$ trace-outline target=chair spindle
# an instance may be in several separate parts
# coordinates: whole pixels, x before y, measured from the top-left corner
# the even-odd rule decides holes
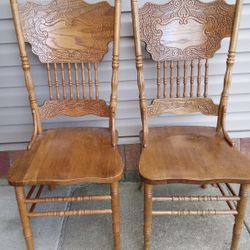
[[[76,63],[74,64],[75,68],[74,66],[75,72],[75,78],[76,92],[76,96],[78,100],[80,98],[79,85],[78,69],[78,64]]]
[[[93,92],[92,87],[92,72],[91,63],[88,63],[88,77],[89,91],[89,98],[92,99],[93,95],[92,90]]]
[[[183,96],[184,98],[187,97],[187,80],[188,82],[187,76],[188,72],[187,74],[188,67],[186,59],[184,62],[184,69],[183,84]]]
[[[58,72],[57,63],[55,63],[53,64],[54,68],[55,79],[56,91],[56,95],[57,99],[60,99],[60,94],[59,85]]]
[[[52,82],[51,72],[50,65],[51,64],[47,63],[47,69],[48,77],[48,81],[49,91],[50,99],[53,99],[53,95]]]
[[[170,98],[174,97],[173,96],[173,87],[174,77],[173,73],[175,72],[173,72],[174,66],[173,61],[171,61],[170,66]]]
[[[177,63],[177,73],[176,82],[177,86],[176,97],[179,98],[180,96],[180,64],[178,60]]]
[[[194,81],[194,63],[192,59],[191,63],[190,67],[191,66],[190,81],[190,97],[193,97],[193,93]]]
[[[94,63],[94,67],[95,77],[95,93],[96,99],[99,99],[99,87],[98,89],[99,85],[98,72],[98,64],[96,63]]]
[[[201,61],[199,58],[197,66],[197,97],[200,97],[201,96],[200,91],[201,93]]]
[[[71,69],[71,65],[72,64],[68,63],[68,73],[69,87],[70,95],[70,99],[73,99],[73,85],[72,78]]]
[[[66,83],[65,78],[64,65],[65,64],[61,63],[61,72],[62,82],[63,94],[63,98],[66,99],[67,98],[66,91]]]
[[[208,63],[208,59],[206,59],[205,65],[205,69],[204,84],[204,97],[207,97],[208,93],[208,67],[209,67]]]
[[[167,96],[167,63],[168,62],[164,61],[164,98],[168,97]]]
[[[157,63],[157,98],[160,98],[161,93],[160,89],[160,85],[161,79],[160,80],[161,76],[160,75],[161,71],[160,73],[160,68],[161,66],[159,60]]]
[[[83,97],[85,100],[86,96],[86,87],[85,72],[85,68],[84,63],[81,63],[81,71],[82,81],[82,85]]]

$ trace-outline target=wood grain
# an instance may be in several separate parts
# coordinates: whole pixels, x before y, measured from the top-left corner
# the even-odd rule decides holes
[[[31,44],[33,53],[37,55],[42,63],[80,62],[97,62],[101,60],[108,49],[107,44],[113,40],[114,30],[114,8],[106,2],[102,2],[95,4],[89,4],[81,0],[55,0],[46,5],[40,5],[33,2],[29,2],[19,7],[20,19],[22,25],[25,41]]]
[[[149,184],[145,183],[144,188],[144,250],[150,250],[151,246],[151,242],[152,222],[152,202],[153,190],[153,186]]]
[[[62,185],[86,182],[111,183],[120,179],[123,173],[123,164],[117,147],[111,147],[111,135],[109,130],[105,128],[65,128],[61,129],[53,129],[45,131],[40,135],[30,150],[25,152],[13,165],[10,169],[8,179],[11,185],[36,185],[40,184],[49,185]]]
[[[163,113],[182,114],[187,114],[197,112],[199,112],[206,115],[212,115],[217,116],[218,114],[218,105],[214,104],[214,102],[209,98],[170,98],[168,99],[157,99],[153,100],[151,104],[147,108],[147,113],[149,117],[158,116]]]
[[[97,115],[101,117],[109,117],[110,113],[110,111],[109,107],[106,103],[105,100],[97,100],[93,99],[91,100],[87,99],[79,100],[51,100],[47,101],[40,107],[39,108],[40,114],[42,119],[46,119],[61,115],[71,116],[73,117],[77,117],[85,115]]]
[[[150,53],[154,61],[169,60],[181,60],[203,58],[211,58],[220,47],[220,44],[222,39],[231,35],[234,16],[234,5],[228,5],[225,1],[218,0],[208,3],[204,3],[197,0],[190,1],[186,0],[172,0],[165,4],[146,3],[139,11],[141,40],[145,42],[147,51]]]
[[[27,206],[24,201],[25,201],[25,194],[24,187],[16,187],[15,190],[16,194],[16,198],[20,215],[22,223],[24,235],[26,243],[27,249],[30,250],[34,250],[34,245],[32,237],[32,232],[30,223],[30,219],[28,216],[28,211]]]
[[[141,175],[145,182],[152,183],[194,183],[198,184],[227,182],[232,183],[250,183],[250,177],[249,166],[250,162],[248,158],[237,150],[229,145],[224,139],[223,134],[217,133],[215,128],[207,127],[166,127],[150,128],[149,131],[148,147],[142,149],[139,165],[139,170]]]

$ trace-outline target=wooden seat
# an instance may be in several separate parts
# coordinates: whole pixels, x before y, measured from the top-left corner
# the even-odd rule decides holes
[[[160,4],[147,2],[139,9],[136,0],[131,0],[137,72],[137,80],[139,92],[142,127],[141,140],[142,149],[139,164],[139,170],[144,188],[144,249],[150,250],[151,246],[152,216],[170,215],[174,216],[199,215],[235,215],[235,220],[231,250],[237,250],[247,201],[247,195],[250,182],[250,160],[235,149],[226,129],[226,118],[228,102],[228,96],[235,56],[242,4],[242,0],[236,0],[234,5],[228,4],[223,0],[218,0],[206,2],[197,0],[190,1],[182,0],[170,0]],[[209,184],[217,185],[223,196],[180,196],[158,197],[153,193],[153,186],[164,183],[185,183],[200,184],[204,187]],[[149,119],[157,117],[165,113],[178,115],[196,113],[217,117],[217,124],[214,124],[214,128],[202,127],[182,127],[164,126],[158,128],[149,126]],[[221,42],[224,37],[229,37],[229,46],[227,58],[225,61],[226,67],[220,101],[217,104],[209,92],[210,81],[209,74],[210,60],[221,46]],[[174,202],[187,201],[191,202],[204,201],[226,201],[230,210],[173,210],[161,211],[152,209],[153,202],[168,202]],[[144,79],[142,43],[146,45],[145,50],[155,63],[155,72],[152,72],[151,67],[147,67],[147,75],[156,76],[155,84],[148,86]],[[241,184],[240,193],[236,193],[229,182]],[[161,117],[161,122],[165,118]]]
[[[149,133],[148,142],[150,146],[142,149],[139,166],[139,171],[145,182],[166,183],[191,183],[195,184],[212,183],[220,183],[225,181],[229,183],[248,183],[250,178],[250,162],[248,158],[237,150],[229,145],[225,140],[222,134],[217,133],[215,128],[209,127],[197,127],[168,127],[150,128]]]
[[[117,147],[111,147],[111,134],[109,130],[105,128],[64,128],[58,129],[45,130],[36,141],[30,150],[25,152],[13,165],[9,173],[9,182],[13,185],[35,185],[39,184],[48,185],[70,185],[70,184],[91,182],[98,183],[112,183],[120,180],[123,173],[123,163]]]
[[[111,215],[114,239],[114,249],[120,250],[120,221],[119,182],[123,173],[123,164],[117,146],[118,134],[116,128],[116,115],[119,59],[120,35],[121,1],[114,0],[114,6],[104,1],[97,3],[91,4],[81,0],[52,0],[45,4],[28,1],[24,4],[18,4],[17,0],[10,0],[11,8],[19,47],[20,55],[33,121],[33,133],[26,152],[14,162],[9,171],[8,179],[10,184],[14,186],[27,249],[34,250],[30,218],[44,216],[103,215]],[[110,195],[86,195],[61,197],[40,197],[46,184],[52,191],[56,186],[87,183],[106,183],[110,185]],[[60,202],[110,201],[111,207],[107,209],[51,211],[37,209],[36,203],[42,204]],[[47,128],[43,129],[44,121],[60,116],[77,117],[88,116],[86,115],[98,116],[102,121],[102,128],[86,127],[85,121],[81,121],[81,127],[61,128],[57,126],[63,122],[53,124],[53,128],[48,127],[51,123],[47,122]],[[99,86],[99,82],[104,81],[99,70],[104,56],[108,51],[110,42],[113,48],[112,59],[110,63],[110,82],[107,87]],[[41,63],[45,73],[41,81],[32,78],[32,68],[29,63],[29,51],[36,55]],[[108,62],[105,62],[105,73],[108,68]],[[43,90],[35,92],[41,85]],[[27,193],[25,186],[31,186]],[[47,78],[47,93],[45,83]],[[27,50],[27,46],[31,46],[30,50]],[[67,127],[64,123],[61,127]]]

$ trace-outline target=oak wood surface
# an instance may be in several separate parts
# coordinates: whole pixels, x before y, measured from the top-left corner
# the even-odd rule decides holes
[[[147,107],[147,113],[149,117],[156,116],[158,116],[163,113],[182,114],[187,114],[192,113],[199,112],[206,115],[213,115],[217,116],[218,114],[218,105],[214,104],[213,100],[209,98],[170,98],[166,99],[157,99],[153,100],[151,104]]]
[[[157,61],[166,60],[181,60],[203,58],[211,58],[220,47],[220,44],[222,39],[231,35],[232,27],[234,16],[234,5],[228,5],[225,1],[218,0],[206,3],[196,0],[191,1],[187,0],[172,0],[165,3],[166,4],[146,3],[139,11],[141,40],[145,42],[147,51],[151,54],[153,60]]]
[[[236,149],[230,146],[224,139],[222,134],[216,132],[216,128],[206,127],[195,127],[168,127],[150,128],[149,131],[148,147],[142,149],[139,165],[140,174],[147,183],[189,183],[195,183],[199,184],[206,183],[232,182],[241,183],[250,183],[250,160],[244,155]]]
[[[114,31],[113,27],[114,19],[114,7],[110,6],[107,2],[101,2],[94,4],[89,4],[81,0],[57,0],[45,5],[37,4],[33,2],[29,2],[19,7],[20,19],[23,29],[25,41],[31,44],[33,53],[35,53],[43,63],[80,62],[95,62],[100,61],[108,49],[108,43],[113,40]]]
[[[60,129],[52,129],[45,131],[39,136],[30,150],[25,152],[20,158],[15,161],[9,172],[9,182],[13,185],[31,185],[35,184],[62,185],[85,182],[110,183],[119,180],[123,173],[123,164],[117,147],[111,147],[111,135],[109,130],[104,128],[64,128]]]
[[[42,119],[46,119],[57,116],[61,115],[65,115],[74,117],[93,114],[91,115],[97,115],[101,117],[109,117],[110,113],[110,111],[109,107],[104,100],[92,100],[88,99],[86,100],[82,99],[84,100],[50,100],[46,101],[43,105],[39,107],[40,115]]]

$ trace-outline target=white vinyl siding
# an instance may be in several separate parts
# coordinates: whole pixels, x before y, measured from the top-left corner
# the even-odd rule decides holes
[[[2,0],[0,3],[0,150],[6,150],[24,148],[31,136],[32,130],[32,121],[19,56],[18,48],[8,0]],[[123,0],[123,7],[121,33],[120,65],[119,76],[117,127],[120,137],[119,143],[134,143],[138,142],[138,135],[141,127],[136,79],[136,70],[135,66],[132,27],[129,0]],[[246,0],[244,3],[238,47],[238,51],[235,64],[232,85],[230,92],[230,99],[229,110],[227,118],[227,127],[232,137],[250,137],[250,21],[250,0]],[[222,83],[225,66],[225,56],[227,52],[227,39],[222,42],[221,48],[217,53],[215,57],[211,62],[209,73],[209,93],[214,100],[217,101],[222,88]],[[157,119],[152,119],[151,124],[158,126],[162,124],[177,125],[175,124],[196,125],[215,125],[215,117],[206,117],[196,114],[181,116],[166,114]],[[107,123],[100,118],[92,116],[88,116],[81,118],[60,117],[47,121],[45,126],[54,126],[58,125],[66,126],[89,125],[102,126]],[[47,90],[47,77],[44,73],[44,66],[40,64],[36,56],[32,55],[30,61],[32,70],[32,74],[36,82],[38,95],[40,99],[44,97]],[[104,57],[104,63],[101,68],[100,90],[103,91],[105,99],[108,99],[109,84],[111,76],[111,51]],[[155,92],[151,91],[155,83],[155,64],[148,60],[149,56],[144,52],[146,58],[144,68],[145,81],[147,86],[147,96],[153,97]],[[147,0],[139,1],[141,6]],[[86,2],[98,2],[95,0],[89,0]]]

